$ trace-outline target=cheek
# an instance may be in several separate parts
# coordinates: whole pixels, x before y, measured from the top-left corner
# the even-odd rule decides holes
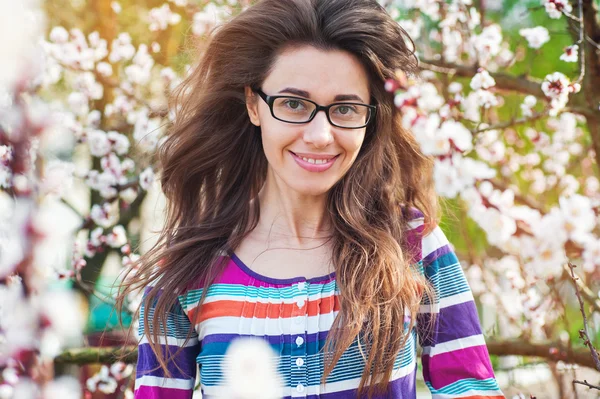
[[[279,162],[284,155],[284,151],[293,141],[291,134],[285,131],[285,127],[275,126],[266,123],[261,126],[261,136],[264,152],[270,162]]]
[[[342,138],[341,137],[339,141],[340,145],[344,150],[351,158],[351,159],[355,159],[358,154],[359,153],[364,142],[364,132],[355,135]]]

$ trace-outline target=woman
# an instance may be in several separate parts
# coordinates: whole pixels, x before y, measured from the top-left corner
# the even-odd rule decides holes
[[[383,84],[399,69],[410,75],[416,73],[416,59],[405,43],[410,39],[375,0],[263,0],[215,31],[197,68],[181,86],[174,107],[178,114],[161,149],[162,187],[168,200],[166,226],[157,245],[143,258],[140,269],[126,287],[125,294],[146,286],[140,321],[140,341],[136,386],[136,398],[190,398],[199,364],[202,393],[207,397],[218,395],[223,383],[221,366],[227,346],[238,336],[257,336],[267,340],[280,357],[278,369],[285,382],[284,397],[329,398],[415,398],[417,336],[422,347],[423,377],[436,398],[502,398],[494,377],[470,290],[457,260],[436,221],[437,204],[431,181],[432,162],[420,150],[411,133],[402,129],[399,114]]]

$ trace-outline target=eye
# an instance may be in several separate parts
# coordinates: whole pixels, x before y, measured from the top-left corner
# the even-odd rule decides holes
[[[340,114],[344,115],[348,115],[352,113],[356,113],[356,109],[354,107],[347,105],[341,105],[336,108],[336,111]]]
[[[305,107],[302,101],[291,99],[287,99],[289,100],[285,100],[284,104],[288,107],[293,110],[297,110]]]

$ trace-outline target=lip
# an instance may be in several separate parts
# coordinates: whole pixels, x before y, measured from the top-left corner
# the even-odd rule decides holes
[[[336,160],[339,156],[339,154],[333,157],[329,162],[322,164],[313,164],[303,160],[300,156],[290,151],[289,151],[293,158],[299,166],[308,171],[313,172],[323,172],[329,169],[334,164]],[[331,157],[331,155],[326,156],[320,155],[322,156],[310,156],[310,158],[315,159],[326,159]],[[307,157],[307,156],[303,154],[301,155]]]

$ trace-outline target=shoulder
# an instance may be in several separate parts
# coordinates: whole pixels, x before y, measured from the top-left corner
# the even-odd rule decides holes
[[[402,211],[403,219],[407,226],[404,236],[404,248],[406,248],[408,255],[411,259],[411,263],[416,263],[420,261],[422,257],[422,245],[423,235],[425,234],[426,226],[424,220],[425,218],[423,213],[415,207],[402,207]]]
[[[425,268],[441,256],[452,252],[452,247],[443,231],[437,223],[431,221],[427,222],[424,213],[418,209],[413,207],[406,207],[402,209],[404,219],[407,223],[407,230],[405,236],[405,242],[406,246],[409,250],[414,263],[421,262]]]

